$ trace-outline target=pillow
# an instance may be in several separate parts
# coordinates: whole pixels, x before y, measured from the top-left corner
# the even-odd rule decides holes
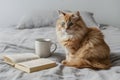
[[[99,27],[99,26],[95,20],[93,16],[94,16],[94,14],[90,12],[82,11],[81,10],[80,14],[84,21],[88,27]]]
[[[55,11],[36,11],[27,15],[23,17],[17,26],[18,29],[25,29],[38,28],[48,26],[53,26],[54,27],[56,23],[56,21],[58,17],[58,15],[57,10]],[[85,22],[87,26],[96,26],[97,27],[98,26],[94,18],[93,17],[93,13],[82,11],[80,13],[83,18],[83,19]]]
[[[25,29],[38,28],[46,26],[55,26],[55,24],[57,16],[57,12],[55,11],[35,11],[35,12],[28,14],[27,15],[22,17],[22,18],[17,26],[18,29]]]

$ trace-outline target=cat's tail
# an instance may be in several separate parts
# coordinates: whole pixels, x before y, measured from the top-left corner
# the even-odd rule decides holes
[[[112,66],[111,65],[109,61],[107,63],[103,63],[95,62],[91,64],[91,67],[94,69],[108,69]]]
[[[111,66],[112,65],[100,64],[96,64],[92,67],[95,69],[109,69]]]
[[[103,69],[109,69],[111,66],[111,64],[109,60],[107,60],[101,63],[97,61],[93,61],[91,62],[87,60],[84,60],[85,65],[79,65],[78,68],[91,68],[96,70]]]

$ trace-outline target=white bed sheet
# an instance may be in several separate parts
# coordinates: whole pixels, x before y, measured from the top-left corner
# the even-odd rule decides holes
[[[120,80],[120,29],[111,26],[107,27],[107,29],[101,31],[104,33],[106,42],[108,43],[111,49],[111,58],[112,66],[110,69],[106,70],[93,70],[88,68],[80,69],[69,67],[64,66],[59,63],[63,58],[64,60],[64,52],[63,50],[58,43],[56,39],[55,29],[56,28],[48,26],[50,27],[45,27],[33,29],[30,29],[18,30],[13,27],[8,27],[0,28],[0,52],[1,56],[0,61],[0,80]],[[56,43],[58,47],[56,52],[53,56],[49,57],[50,59],[55,60],[58,64],[59,65],[53,68],[36,72],[29,74],[16,69],[3,62],[2,55],[7,54],[30,52],[34,52],[34,42],[36,38],[48,38],[52,39],[52,41]]]

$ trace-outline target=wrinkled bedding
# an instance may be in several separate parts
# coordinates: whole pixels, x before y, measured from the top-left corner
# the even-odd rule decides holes
[[[120,29],[116,27],[108,26],[103,30],[101,31],[104,33],[106,42],[108,43],[111,49],[111,58],[112,66],[110,69],[106,70],[94,70],[87,68],[82,69],[78,69],[76,68],[63,66],[63,65],[59,62],[65,58],[64,50],[61,48],[57,41],[55,33],[55,27],[53,27],[47,26],[49,27],[44,27],[32,29],[27,29],[19,30],[14,27],[0,27],[0,80],[120,80],[120,35]],[[32,73],[29,74],[16,69],[10,66],[3,61],[2,55],[7,54],[23,53],[28,52],[33,52],[34,54],[34,40],[38,38],[49,38],[54,42],[58,45],[56,46],[58,46],[56,51],[49,59],[56,61],[58,65],[56,67],[49,69],[36,72]]]

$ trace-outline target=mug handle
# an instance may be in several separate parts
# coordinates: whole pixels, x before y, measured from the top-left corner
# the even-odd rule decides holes
[[[53,45],[56,47],[50,52],[53,53],[54,53],[57,48],[57,45],[56,44],[52,42],[52,46]]]

